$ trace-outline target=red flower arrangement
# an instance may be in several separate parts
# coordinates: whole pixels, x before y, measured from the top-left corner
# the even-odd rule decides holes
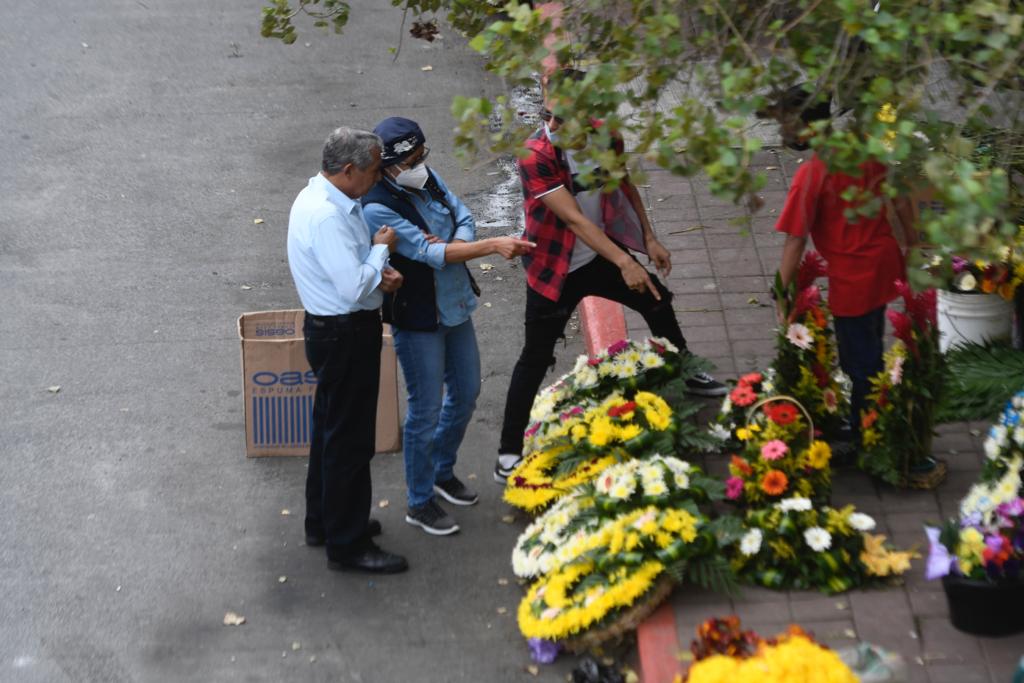
[[[830,313],[815,280],[827,273],[827,265],[820,255],[813,251],[805,253],[794,281],[785,288],[777,276],[774,291],[784,323],[780,326],[776,343],[777,353],[772,367],[775,372],[776,393],[793,396],[810,411],[816,429],[826,436],[833,434],[841,427],[846,403],[843,392],[835,374],[837,352],[833,333],[830,327]]]
[[[931,455],[932,432],[935,420],[934,410],[943,388],[945,377],[945,361],[939,349],[934,289],[915,294],[905,282],[896,282],[897,290],[902,298],[904,311],[891,310],[887,313],[897,340],[884,356],[884,368],[871,381],[872,388],[867,397],[867,404],[860,417],[863,443],[858,464],[866,471],[894,485],[928,488],[935,486],[944,475],[944,465],[936,464]]]

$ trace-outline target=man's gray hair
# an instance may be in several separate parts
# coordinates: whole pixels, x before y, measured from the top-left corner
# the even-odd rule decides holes
[[[374,162],[373,149],[383,149],[383,143],[380,137],[372,132],[344,127],[339,127],[330,134],[325,142],[323,149],[322,171],[331,175],[341,172],[347,164],[352,164],[361,171],[367,168]]]

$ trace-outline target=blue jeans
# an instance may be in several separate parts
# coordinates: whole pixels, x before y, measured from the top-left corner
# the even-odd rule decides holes
[[[834,316],[834,320],[840,367],[850,378],[852,382],[850,420],[855,444],[860,447],[861,411],[866,407],[866,397],[870,389],[870,378],[879,372],[884,368],[883,354],[884,350],[885,311],[887,306],[883,305],[863,315],[854,317]]]
[[[454,477],[453,467],[468,424],[472,417],[480,390],[481,375],[479,351],[472,320],[453,327],[439,326],[438,330],[430,332],[394,329],[394,339],[397,356],[402,368],[408,396],[403,436],[408,505],[415,508],[433,499],[433,485]]]

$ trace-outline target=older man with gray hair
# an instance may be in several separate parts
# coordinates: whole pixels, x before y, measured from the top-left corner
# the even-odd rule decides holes
[[[383,294],[400,288],[403,276],[386,265],[389,252],[395,249],[396,235],[392,227],[384,226],[371,236],[359,200],[380,178],[382,142],[374,133],[340,127],[329,135],[323,149],[322,169],[297,196],[290,213],[287,244],[289,266],[305,312],[304,329],[306,356],[317,379],[312,422],[312,436],[306,487],[307,510],[305,520],[306,545],[326,546],[329,569],[392,573],[408,569],[405,558],[382,550],[371,539],[382,530],[378,522],[369,518],[372,491],[370,465],[375,449],[375,422],[379,380],[382,327],[380,310]]]

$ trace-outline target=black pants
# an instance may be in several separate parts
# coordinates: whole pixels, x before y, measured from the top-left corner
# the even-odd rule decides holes
[[[619,303],[642,314],[653,335],[666,338],[682,350],[687,346],[671,304],[672,294],[652,273],[651,278],[661,296],[660,302],[647,290],[636,292],[629,289],[616,265],[598,255],[593,261],[569,274],[557,302],[547,299],[528,287],[525,314],[525,344],[514,368],[507,396],[499,452],[520,454],[523,447],[523,433],[527,426],[533,401],[547,371],[555,362],[553,354],[556,342],[563,334],[568,319],[581,300],[587,296],[599,296]]]
[[[375,451],[376,411],[379,383],[382,326],[378,310],[362,311],[346,316],[323,317],[306,314],[304,328],[306,356],[318,382],[314,399],[312,437],[306,486],[307,507],[305,525],[307,534],[324,536],[328,555],[333,558],[358,550],[364,539],[370,511],[372,490],[370,463]]]
[[[855,444],[860,446],[861,412],[865,407],[867,394],[870,389],[870,378],[882,370],[883,364],[885,317],[886,306],[884,305],[863,315],[854,317],[834,316],[835,327],[840,367],[852,380],[850,420]]]

